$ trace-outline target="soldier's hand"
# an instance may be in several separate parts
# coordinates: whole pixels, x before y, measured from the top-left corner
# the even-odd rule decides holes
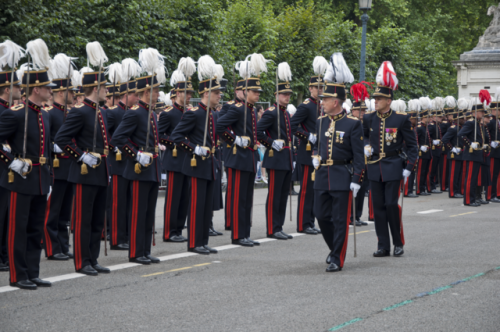
[[[29,165],[26,163],[18,159],[14,159],[9,166],[9,168],[17,173],[24,179],[26,179],[26,176],[22,175],[28,171],[28,169]]]
[[[406,184],[408,178],[411,174],[411,171],[404,169],[406,170],[403,170],[404,183]]]
[[[292,173],[294,171],[296,166],[296,162],[294,160],[293,165]]]
[[[151,157],[150,156],[140,152],[139,151],[136,157],[136,161],[143,166],[149,165],[151,161]]]
[[[492,141],[490,145],[491,145],[492,148],[497,148],[498,146],[498,142],[496,141]]]
[[[471,147],[474,149],[478,149],[478,143],[474,142],[472,144],[471,142]]]
[[[197,146],[194,151],[195,154],[199,156],[206,157],[208,155],[208,151],[205,149],[201,148],[198,146]]]
[[[236,144],[241,147],[243,148],[248,146],[249,143],[248,139],[243,138],[239,136],[236,136],[235,143]]]
[[[366,156],[366,157],[370,157],[373,153],[373,149],[372,147],[367,145],[366,147],[365,145],[364,152]]]
[[[54,148],[53,149],[55,153],[61,153],[63,152],[61,148],[56,144],[54,144]]]
[[[439,145],[440,144],[440,140],[433,140],[433,144],[435,145]]]
[[[316,156],[313,156],[312,158],[312,162],[315,169],[317,169],[320,165],[320,158]]]
[[[460,150],[458,148],[454,147],[451,151],[456,154],[459,154],[460,152]]]
[[[428,148],[427,146],[421,146],[420,149],[421,151],[426,152],[427,152]]]
[[[277,140],[273,141],[272,146],[273,149],[279,152],[280,151],[283,149],[283,141],[275,141]]]
[[[353,191],[353,197],[356,197],[358,192],[360,189],[360,185],[356,183],[352,182],[351,182],[350,186],[350,190]]]
[[[11,149],[9,145],[7,144],[3,144],[3,150],[8,153],[11,153]]]
[[[165,151],[166,149],[166,147],[164,145],[160,144],[158,144],[159,148],[161,151]]]
[[[98,158],[95,156],[86,152],[85,152],[79,160],[91,167],[97,164],[98,162]]]
[[[313,144],[315,144],[317,139],[316,135],[313,134],[311,133],[310,132],[308,140]]]

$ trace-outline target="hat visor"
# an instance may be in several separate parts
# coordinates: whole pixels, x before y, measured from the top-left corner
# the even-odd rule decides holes
[[[54,87],[58,87],[58,85],[51,82],[45,85],[42,86],[53,88]]]

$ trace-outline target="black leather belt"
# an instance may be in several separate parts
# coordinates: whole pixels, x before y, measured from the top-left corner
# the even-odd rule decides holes
[[[106,155],[106,157],[109,153],[109,149],[97,148],[95,148],[95,152],[92,148],[84,148],[82,149],[88,152],[93,152],[103,155]]]
[[[327,159],[325,164],[321,164],[321,166],[325,166],[340,165],[344,165],[351,164],[353,160],[333,160],[329,159],[328,161]]]
[[[139,150],[145,152],[159,153],[158,152],[158,147],[148,147],[147,149],[144,147],[139,147]]]
[[[33,164],[35,164],[39,163],[43,165],[47,163],[47,158],[42,156],[40,157],[36,156],[38,157],[27,155],[26,154],[25,159],[30,159]],[[22,158],[22,155],[16,155],[18,154],[14,155],[18,158]]]
[[[385,158],[399,155],[402,152],[399,150],[397,151],[393,151],[377,154],[375,152],[372,156],[372,159]]]

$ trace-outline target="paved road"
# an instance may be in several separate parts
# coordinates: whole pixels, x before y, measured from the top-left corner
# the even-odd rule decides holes
[[[163,243],[159,234],[153,252],[164,260],[160,265],[142,266],[128,263],[125,252],[110,251],[107,257],[102,256],[100,263],[115,270],[109,275],[90,277],[73,274],[72,262],[53,262],[42,258],[41,276],[53,280],[65,279],[54,283],[52,288],[33,291],[10,290],[7,273],[0,274],[0,331],[64,331],[103,330],[126,331],[331,331],[500,331],[500,268],[499,246],[500,230],[500,205],[492,204],[478,208],[463,207],[460,200],[450,200],[442,194],[424,198],[404,199],[405,256],[401,257],[374,258],[371,253],[377,248],[373,224],[357,229],[358,257],[353,259],[353,241],[350,235],[347,260],[341,273],[325,273],[327,249],[321,236],[303,235],[287,241],[266,241],[260,247],[244,248],[230,245],[229,233],[211,239],[210,245],[223,248],[217,255],[203,256],[186,254],[185,244]],[[264,207],[267,189],[259,189],[255,195],[253,239],[265,238]],[[223,212],[217,212],[214,219],[215,229],[223,230]],[[295,233],[295,225],[287,215],[285,231]],[[158,222],[162,215],[163,198],[159,198]],[[417,213],[430,210],[442,210],[426,214]],[[297,201],[293,198],[294,220]]]

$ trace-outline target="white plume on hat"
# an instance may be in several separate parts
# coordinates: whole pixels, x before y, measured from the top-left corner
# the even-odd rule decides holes
[[[420,97],[419,100],[421,108],[421,110],[428,110],[430,109],[432,105],[431,106],[431,101],[429,97]]]
[[[114,84],[118,84],[122,82],[126,82],[128,80],[125,78],[121,76],[123,76],[122,67],[121,63],[117,62],[116,62],[105,68],[107,69],[106,70],[105,74],[108,75],[110,83]]]
[[[238,61],[235,65],[235,69],[238,70],[239,74],[241,78],[246,79],[250,78],[252,75],[252,69],[250,61],[245,60],[243,61]]]
[[[459,110],[465,110],[469,108],[469,101],[465,98],[459,98],[457,102],[457,106]]]
[[[446,106],[447,104],[448,108],[455,108],[457,106],[457,102],[455,98],[452,96],[448,96],[444,99]]]
[[[255,53],[248,56],[247,56],[246,60],[250,59],[252,74],[258,76],[262,73],[267,71],[267,63],[273,61],[271,60],[266,60],[263,55],[258,53]]]
[[[433,111],[434,110],[441,110],[443,109],[445,105],[445,102],[444,98],[440,97],[437,97],[432,100]]]
[[[288,104],[287,106],[287,110],[292,117],[296,112],[297,111],[296,107],[292,104]]]
[[[316,56],[313,61],[313,69],[315,74],[318,75],[324,76],[325,73],[328,67],[328,61],[322,56]]]
[[[498,102],[500,102],[500,86],[496,88],[495,96],[495,100]]]
[[[54,75],[52,79],[60,79],[68,77],[68,68],[69,70],[69,77],[71,77],[73,73],[75,65],[72,60],[79,59],[76,57],[70,57],[62,53],[58,53],[51,61],[51,65],[50,72]]]
[[[329,82],[333,82],[342,84],[347,83],[351,83],[355,80],[351,72],[346,63],[342,53],[339,52],[334,54],[330,57],[330,61],[325,75],[325,80]]]
[[[214,77],[215,73],[215,62],[212,57],[208,55],[204,55],[199,58],[198,63],[198,77],[200,82],[206,79],[210,79]]]
[[[391,62],[389,61],[384,61],[380,67],[377,73],[376,77],[376,81],[377,85],[382,86],[390,87],[392,90],[396,90],[398,86],[398,79],[395,71]]]
[[[403,100],[399,99],[401,100],[394,100],[391,102],[391,106],[390,106],[393,111],[400,112],[404,112],[406,108],[406,104]]]
[[[170,84],[173,88],[179,82],[185,82],[186,80],[184,74],[178,69],[172,73],[170,80]]]
[[[157,74],[157,80],[161,83],[166,81],[166,77],[164,65],[164,56],[159,53],[157,49],[151,48],[141,49],[139,52],[139,63],[143,72],[147,72],[149,76],[152,75]]]
[[[372,111],[370,103],[370,99],[369,98],[365,98],[364,102],[368,112]]]
[[[167,79],[166,67],[162,65],[163,66],[158,67],[155,71],[157,78],[158,82],[161,84],[165,83]]]
[[[141,67],[137,61],[131,58],[125,58],[127,59],[123,59],[121,63],[122,67],[122,74],[124,81],[128,81],[132,78],[138,77],[140,76],[142,71]]]
[[[186,77],[190,78],[196,71],[196,65],[194,60],[190,57],[184,57],[180,59],[178,66],[178,70]]]
[[[371,111],[375,111],[376,110],[375,105],[375,99],[371,99],[370,102],[370,107]]]
[[[279,64],[277,70],[279,80],[289,82],[287,81],[291,81],[292,77],[292,75],[290,67],[288,63],[287,62],[283,62]]]
[[[219,64],[216,64],[215,67],[215,72],[217,83],[220,83],[220,80],[223,79],[225,73],[224,70],[223,66]]]
[[[27,70],[28,66],[26,62],[25,64],[22,64],[16,72],[16,74],[18,78],[18,79],[22,80],[22,78],[24,74]]]
[[[420,100],[418,99],[413,99],[408,102],[408,108],[410,111],[414,111],[419,112],[421,107]]]
[[[101,66],[108,61],[108,58],[105,53],[100,43],[96,41],[94,42],[87,43],[86,47],[87,57],[87,67],[90,64],[95,67],[97,67]]]
[[[16,67],[20,59],[25,56],[25,50],[21,47],[10,40],[6,40],[6,41],[0,44],[0,72],[5,66],[9,66],[12,69]]]
[[[51,59],[49,53],[48,48],[45,42],[41,39],[37,39],[27,43],[26,51],[31,57],[31,66],[32,68],[41,70],[45,69],[49,69],[51,64]]]
[[[171,92],[169,92],[169,93],[165,95],[165,98],[164,103],[167,105],[165,106],[170,106],[174,105],[172,103],[171,96]]]
[[[74,70],[72,74],[71,81],[71,86],[75,86],[75,87],[83,85],[82,84],[82,75],[79,71],[75,70]]]

